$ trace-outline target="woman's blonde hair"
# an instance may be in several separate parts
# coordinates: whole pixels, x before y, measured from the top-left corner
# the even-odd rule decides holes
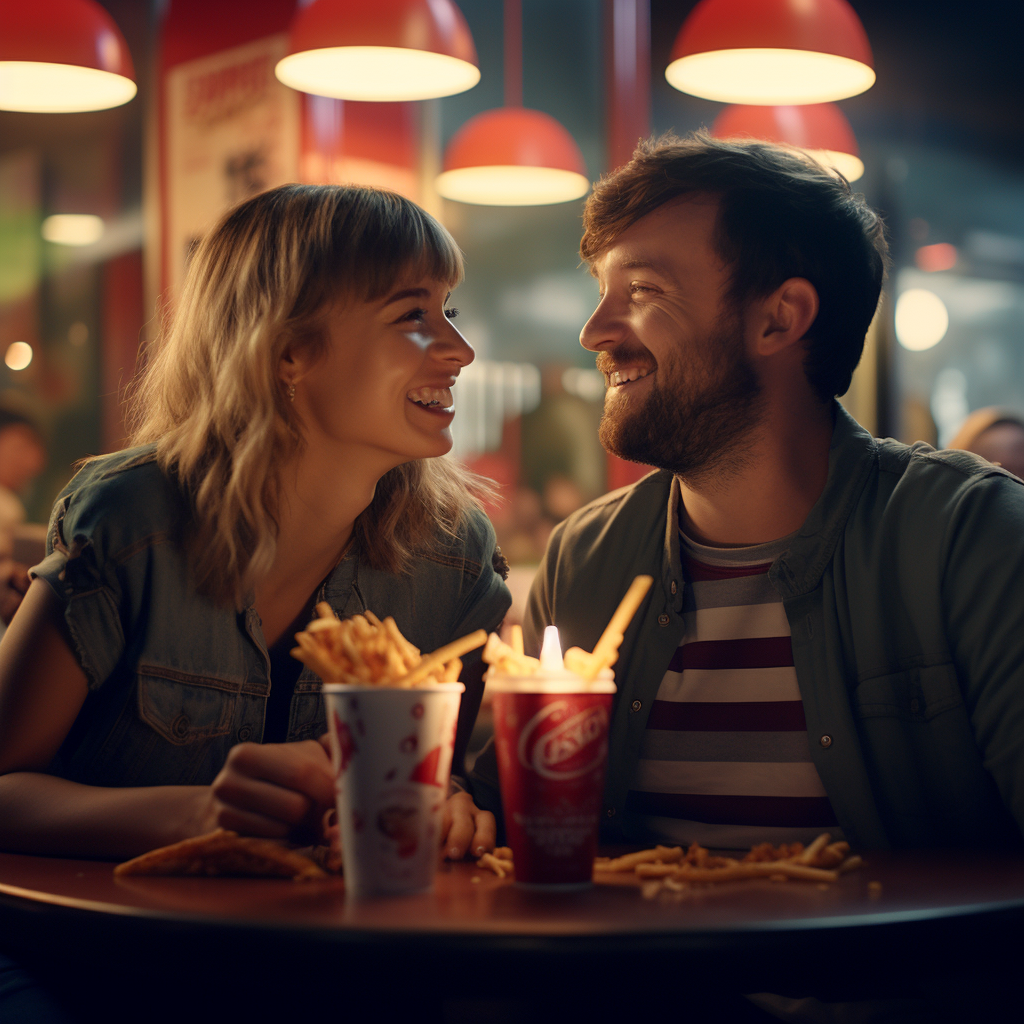
[[[285,395],[277,368],[290,344],[313,346],[314,357],[325,346],[324,315],[339,297],[378,299],[404,274],[457,284],[464,274],[461,253],[449,233],[425,211],[396,193],[364,187],[287,185],[257,195],[231,210],[195,249],[177,309],[151,351],[130,398],[133,445],[155,442],[158,464],[184,489],[195,517],[186,539],[198,590],[239,607],[272,564],[276,552],[279,469],[303,444],[298,417]],[[372,504],[356,519],[353,538],[362,556],[374,568],[402,572],[412,555],[443,532],[453,534],[484,482],[447,457],[410,462],[388,472],[378,483]]]

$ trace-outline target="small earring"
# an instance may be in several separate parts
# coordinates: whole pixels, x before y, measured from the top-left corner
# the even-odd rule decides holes
[[[287,392],[288,398],[290,402],[294,402],[295,397],[296,393],[296,387],[294,383],[290,383]]]

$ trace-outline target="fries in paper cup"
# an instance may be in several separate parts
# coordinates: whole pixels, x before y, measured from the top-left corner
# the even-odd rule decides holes
[[[425,656],[400,631],[392,616],[381,621],[371,610],[342,621],[324,601],[316,605],[318,617],[296,636],[298,646],[291,651],[292,655],[319,675],[325,683],[402,688],[423,687],[457,681],[462,667],[461,656],[486,643],[487,633],[482,629],[454,641]]]
[[[511,645],[505,643],[495,634],[489,635],[482,657],[492,670],[489,676],[526,677],[545,675],[554,678],[562,674],[569,674],[591,685],[599,680],[611,678],[610,670],[618,658],[618,652],[626,630],[647,594],[653,582],[653,577],[641,574],[634,579],[591,653],[578,647],[569,648],[561,658],[560,666],[550,662],[543,652],[540,659],[523,654],[521,629],[513,628]]]

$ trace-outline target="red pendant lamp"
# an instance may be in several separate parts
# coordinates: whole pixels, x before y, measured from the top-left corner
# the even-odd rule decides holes
[[[125,39],[108,13],[93,0],[0,0],[0,109],[28,112],[79,112],[103,109],[125,104],[137,93],[132,60]]]
[[[474,43],[466,21],[452,0],[315,0],[297,12],[290,28],[288,54],[276,65],[275,75],[286,85],[303,92],[346,100],[387,102],[429,99],[456,94],[475,86],[480,77]]]
[[[846,0],[701,0],[680,28],[665,75],[671,85],[682,91],[719,102],[770,105],[826,102],[856,95],[871,87],[875,79],[871,50],[863,26]]]
[[[436,179],[437,192],[446,198],[472,204],[511,206],[539,205],[563,202],[579,198],[588,191],[590,184],[581,152],[571,134],[554,118],[542,112],[522,107],[521,0],[505,0],[504,57],[505,87],[505,106],[479,114],[467,121],[451,140],[445,154],[442,173]]]
[[[855,136],[849,123],[842,111],[832,103],[779,106],[733,105],[724,109],[712,124],[711,135],[722,140],[748,138],[796,146],[820,163],[838,171],[850,182],[862,177],[864,170]]]

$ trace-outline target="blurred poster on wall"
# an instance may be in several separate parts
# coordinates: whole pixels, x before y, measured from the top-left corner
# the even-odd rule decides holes
[[[285,55],[287,38],[283,32],[181,63],[167,70],[164,81],[164,208],[163,287],[168,298],[178,294],[191,251],[205,232],[234,204],[263,190],[298,179],[300,115],[299,94],[279,83],[274,74],[275,64]]]

